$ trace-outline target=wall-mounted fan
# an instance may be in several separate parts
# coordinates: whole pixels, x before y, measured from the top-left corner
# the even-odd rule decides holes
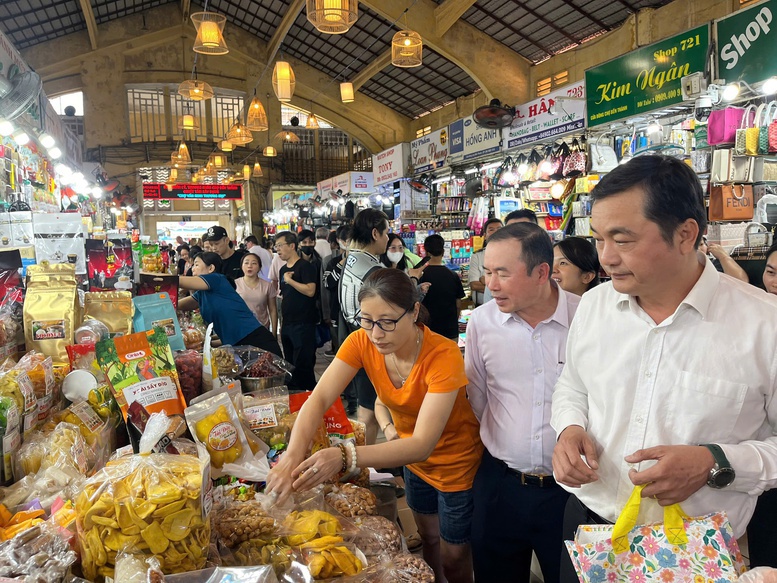
[[[515,115],[515,108],[504,105],[497,99],[492,99],[488,106],[482,106],[475,110],[472,116],[477,126],[494,129],[502,128],[510,125]]]
[[[10,80],[0,76],[0,117],[4,118],[8,120],[12,120],[24,113],[27,109],[38,97],[42,89],[42,82],[40,77],[36,72],[30,71],[16,75]]]

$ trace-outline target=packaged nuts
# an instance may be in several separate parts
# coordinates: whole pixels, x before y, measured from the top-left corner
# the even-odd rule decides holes
[[[276,522],[262,508],[261,503],[251,501],[240,503],[235,503],[219,509],[212,515],[213,529],[219,541],[229,548],[233,548],[246,541],[253,539],[264,539],[273,536],[276,530]]]
[[[356,520],[361,529],[354,539],[354,544],[368,557],[386,554],[392,557],[402,553],[402,534],[397,524],[382,516],[365,516]]]
[[[387,583],[434,583],[435,580],[434,573],[427,563],[421,558],[411,554],[403,554],[393,558],[393,566],[386,579]]]
[[[348,517],[365,516],[372,516],[377,514],[377,501],[375,496],[370,490],[351,484],[343,484],[334,488],[331,492],[326,495],[326,502],[332,506],[344,516]]]

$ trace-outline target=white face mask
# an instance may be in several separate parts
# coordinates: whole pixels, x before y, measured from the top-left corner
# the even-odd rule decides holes
[[[402,258],[404,254],[403,252],[388,251],[387,256],[390,262],[394,263],[398,263]]]
[[[347,250],[347,244],[340,240],[338,240],[338,243],[341,250]]]

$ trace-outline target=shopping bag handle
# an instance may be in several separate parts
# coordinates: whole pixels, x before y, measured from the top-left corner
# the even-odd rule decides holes
[[[629,550],[628,533],[636,526],[642,497],[641,495],[644,485],[637,485],[633,490],[625,506],[614,525],[612,533],[612,540],[613,548],[616,553],[621,553]],[[664,508],[664,531],[670,544],[675,545],[685,545],[688,541],[684,526],[684,519],[688,517],[677,503]]]

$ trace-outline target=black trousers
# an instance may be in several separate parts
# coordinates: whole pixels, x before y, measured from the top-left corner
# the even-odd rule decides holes
[[[283,356],[279,345],[276,339],[270,331],[263,326],[261,326],[237,343],[238,346],[253,346],[272,353],[282,358]]]
[[[768,490],[759,496],[754,514],[747,528],[750,567],[777,567],[777,490]]]
[[[578,526],[586,524],[612,524],[611,522],[604,519],[592,511],[584,505],[574,496],[570,494],[564,514],[563,527],[563,540],[574,540]],[[560,583],[579,583],[579,579],[576,573],[571,559],[565,546],[561,554]]]
[[[293,364],[295,368],[293,372],[289,389],[297,391],[312,391],[316,383],[314,370],[316,343],[314,323],[291,323],[285,322],[281,330],[281,337],[285,359]]]
[[[519,477],[508,469],[507,465],[484,450],[483,458],[473,484],[474,507],[472,529],[472,548],[476,583],[526,583],[530,581],[532,550],[536,554],[546,583],[557,583],[559,575],[559,558],[562,548],[562,527],[565,507],[569,494],[558,485],[542,487],[535,485],[523,485]]]

